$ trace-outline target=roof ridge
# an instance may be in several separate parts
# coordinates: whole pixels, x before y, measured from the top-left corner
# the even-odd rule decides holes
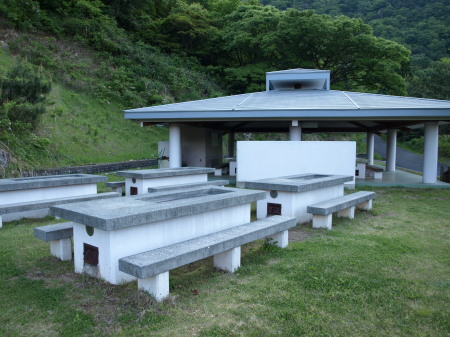
[[[360,106],[357,104],[355,103],[357,102],[353,101],[353,99],[349,97],[346,93],[347,92],[342,91],[343,94],[355,105],[357,109],[360,109]]]
[[[233,108],[232,109],[233,111],[237,109],[240,106],[245,103],[248,99],[252,97],[254,93],[250,93],[243,101],[238,104]]]

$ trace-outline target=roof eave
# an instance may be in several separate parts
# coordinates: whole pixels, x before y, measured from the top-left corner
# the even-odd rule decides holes
[[[124,115],[125,119],[148,121],[162,122],[207,120],[211,121],[218,120],[222,121],[229,120],[240,120],[244,119],[253,120],[288,120],[292,119],[313,120],[403,120],[412,119],[450,121],[450,109],[350,109],[340,110],[335,109],[331,110],[230,110],[208,111],[179,111],[139,112],[134,112],[127,110]]]

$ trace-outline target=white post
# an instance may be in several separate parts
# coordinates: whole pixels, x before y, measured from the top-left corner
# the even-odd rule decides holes
[[[177,125],[171,124],[169,127],[169,167],[172,168],[177,168],[181,167],[181,142],[180,127]]]
[[[268,238],[277,246],[281,248],[286,248],[288,245],[288,230],[287,230],[280,232],[273,235]]]
[[[233,157],[235,156],[234,152],[235,140],[235,133],[233,132],[229,132],[228,137],[228,155],[229,157]]]
[[[213,259],[215,267],[228,272],[233,273],[240,267],[241,255],[241,247],[239,246],[215,255]]]
[[[386,171],[389,172],[395,172],[396,160],[396,148],[397,134],[397,130],[395,129],[388,129],[387,132],[387,139],[386,160]]]
[[[65,238],[67,239],[54,240],[50,241],[50,251],[51,255],[56,257],[63,261],[68,261],[72,259],[72,243],[71,238]]]
[[[367,132],[367,159],[369,164],[372,165],[373,165],[374,159],[374,133]]]
[[[145,279],[138,279],[138,289],[141,289],[149,293],[159,302],[160,302],[169,296],[169,272],[167,271],[162,273],[149,277]]]
[[[436,183],[437,178],[438,152],[438,141],[439,127],[438,122],[426,122],[424,130],[424,153],[423,176],[423,183],[428,183],[432,184]]]
[[[292,124],[289,129],[290,137],[290,141],[301,141],[301,131],[302,133],[301,124],[300,126],[298,120],[294,120],[293,119]]]

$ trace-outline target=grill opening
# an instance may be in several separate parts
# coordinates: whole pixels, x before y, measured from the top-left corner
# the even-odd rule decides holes
[[[273,203],[267,203],[267,214],[268,216],[273,215],[281,215],[281,210],[282,206],[281,204]]]
[[[97,266],[99,261],[99,251],[98,247],[93,246],[89,244],[84,243],[84,253],[83,251],[84,258],[84,262],[88,264],[93,266]]]

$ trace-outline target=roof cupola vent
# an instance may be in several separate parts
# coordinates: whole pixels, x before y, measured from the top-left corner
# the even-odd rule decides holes
[[[266,73],[266,91],[275,90],[279,91],[282,90],[330,90],[330,70],[303,69],[299,68],[300,69],[295,69],[279,71],[269,72]]]

